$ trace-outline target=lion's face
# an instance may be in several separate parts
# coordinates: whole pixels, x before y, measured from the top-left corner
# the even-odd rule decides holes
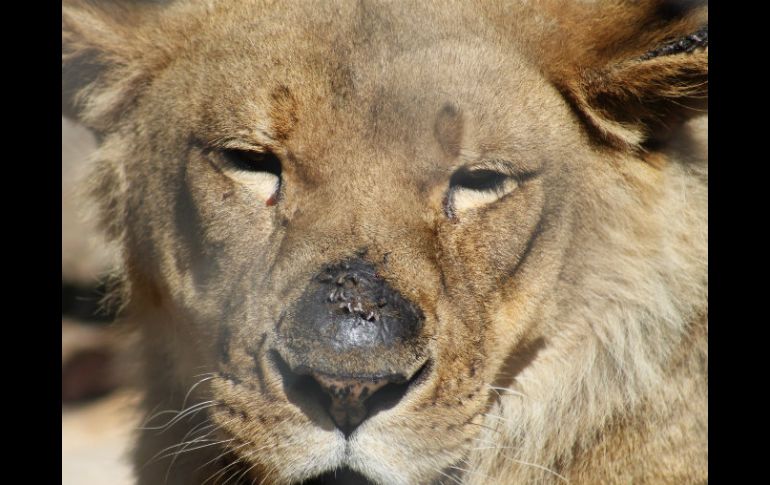
[[[164,200],[131,208],[146,235],[159,226],[172,228],[173,244],[151,241],[164,251],[149,266],[163,268],[158,278],[175,291],[164,303],[185,317],[180,329],[195,346],[199,362],[220,373],[211,383],[211,398],[222,403],[210,413],[229,435],[246,444],[237,452],[265,469],[276,467],[284,480],[301,478],[347,465],[387,482],[417,483],[457,460],[476,436],[503,359],[528,329],[532,308],[548,292],[561,266],[572,211],[566,206],[582,184],[574,165],[592,155],[579,147],[577,126],[562,99],[541,77],[512,56],[456,41],[398,53],[386,49],[374,57],[351,58],[323,38],[297,46],[290,35],[277,33],[270,49],[214,53],[203,49],[171,68],[148,95],[139,118],[165,120],[160,129],[131,144],[155,143],[152,165],[153,181],[142,168],[128,184],[156,184]],[[177,117],[175,105],[181,95],[194,110]],[[201,73],[194,85],[177,85],[190,72]],[[329,399],[335,385],[354,394]],[[318,26],[312,23],[302,35],[314,40]],[[438,430],[441,441],[423,439]],[[255,452],[266,443],[285,443]],[[404,463],[397,476],[391,464]],[[293,447],[289,437],[303,437]]]
[[[205,411],[234,456],[245,464],[244,476],[290,484],[345,467],[380,483],[425,483],[441,477],[476,447],[492,401],[511,384],[516,369],[543,347],[548,316],[574,297],[562,284],[587,263],[574,248],[589,245],[602,203],[597,194],[618,191],[618,206],[628,203],[627,187],[634,187],[632,198],[655,198],[657,170],[618,151],[610,161],[606,145],[589,142],[580,118],[544,72],[521,54],[442,21],[424,28],[430,33],[407,44],[373,29],[356,9],[314,6],[289,12],[223,10],[215,26],[200,23],[176,56],[148,81],[106,143],[121,146],[126,262],[138,314],[156,315],[155,348],[172,356],[169,371],[181,392],[194,386],[197,401],[214,403]]]

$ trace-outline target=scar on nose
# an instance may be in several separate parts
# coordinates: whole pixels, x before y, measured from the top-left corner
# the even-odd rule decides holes
[[[297,100],[287,86],[281,84],[271,92],[271,105],[269,113],[271,121],[271,128],[275,139],[283,141],[287,139],[293,131],[298,121],[297,112]]]
[[[459,107],[447,102],[439,111],[434,126],[434,134],[439,144],[447,155],[454,157],[459,156],[463,132],[463,117]]]

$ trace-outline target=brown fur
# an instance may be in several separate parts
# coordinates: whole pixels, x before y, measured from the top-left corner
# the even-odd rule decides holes
[[[382,484],[448,483],[485,484],[707,483],[707,175],[705,117],[687,122],[702,113],[707,92],[707,46],[653,57],[644,55],[707,24],[707,11],[696,2],[556,1],[433,5],[424,3],[228,1],[133,5],[66,1],[63,13],[63,110],[96,131],[102,140],[91,186],[106,230],[123,250],[126,316],[139,323],[148,419],[134,456],[139,484],[189,484],[228,480],[273,484],[291,484],[345,466]],[[325,414],[301,408],[292,401],[268,355],[284,351],[279,323],[321,266],[363,253],[380,275],[426,314],[420,337],[427,350],[393,357],[412,373],[429,360],[425,378],[396,407],[367,419],[347,443]],[[262,181],[248,181],[224,164],[221,149],[271,151],[282,161],[280,194],[271,194]],[[448,188],[450,177],[461,166],[487,164],[513,171],[518,178],[495,194]],[[354,355],[339,365],[350,371],[376,365],[386,356]]]

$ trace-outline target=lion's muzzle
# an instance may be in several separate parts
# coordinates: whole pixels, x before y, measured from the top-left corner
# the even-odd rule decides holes
[[[379,407],[379,395],[397,396],[396,402],[406,391],[407,386],[427,360],[424,340],[419,336],[425,319],[421,310],[405,298],[380,276],[373,265],[361,259],[352,259],[324,267],[310,282],[294,307],[279,325],[278,331],[282,344],[279,353],[285,364],[284,379],[296,381],[298,376],[312,377],[313,383],[302,381],[308,389],[299,389],[306,396],[316,392],[315,400],[323,406],[343,431],[352,430],[365,419],[372,407]]]

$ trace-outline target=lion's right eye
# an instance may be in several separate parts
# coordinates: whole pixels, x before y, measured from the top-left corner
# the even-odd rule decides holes
[[[227,149],[222,153],[229,164],[236,169],[249,172],[261,172],[268,173],[280,178],[281,172],[281,165],[280,161],[276,155],[269,151],[261,152],[231,149]]]
[[[265,200],[267,205],[273,205],[277,202],[281,184],[281,162],[275,154],[269,151],[253,151],[233,149],[227,149],[222,152],[229,172],[233,178],[244,184],[257,193]]]

